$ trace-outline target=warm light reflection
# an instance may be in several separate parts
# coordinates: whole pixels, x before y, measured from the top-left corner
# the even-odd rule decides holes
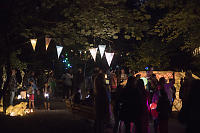
[[[35,51],[37,40],[38,39],[30,39],[34,52]]]

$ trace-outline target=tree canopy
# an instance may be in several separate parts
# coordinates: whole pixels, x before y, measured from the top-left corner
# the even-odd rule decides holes
[[[1,33],[2,42],[4,42],[3,47],[7,47],[6,43],[9,44],[9,50],[12,49],[14,51],[23,47],[26,43],[30,43],[29,38],[36,38],[41,39],[47,36],[52,37],[55,44],[60,44],[67,48],[73,49],[87,50],[91,47],[96,47],[98,42],[94,40],[103,40],[103,43],[111,45],[112,50],[117,54],[121,55],[123,48],[127,42],[130,44],[125,52],[126,56],[125,62],[129,66],[136,69],[141,69],[145,66],[151,64],[155,66],[159,69],[169,69],[172,63],[174,56],[180,52],[183,54],[191,56],[190,54],[195,48],[199,46],[199,21],[200,17],[199,15],[200,9],[198,0],[148,0],[144,1],[134,0],[34,0],[36,1],[29,0],[23,1],[11,0],[7,0],[3,5],[1,10],[7,15],[2,14],[4,21],[0,23],[4,30]],[[180,64],[172,66],[174,67],[181,66]],[[5,62],[5,58],[0,58],[2,60]],[[0,53],[4,55],[7,53]]]

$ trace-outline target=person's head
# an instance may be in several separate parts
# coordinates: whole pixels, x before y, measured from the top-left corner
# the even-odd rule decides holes
[[[82,73],[82,69],[80,67],[78,70],[78,73]]]
[[[17,73],[16,69],[13,68],[11,71],[12,76],[13,75],[16,75],[16,71]]]
[[[141,74],[137,74],[136,77],[137,81],[138,80],[141,78]]]
[[[159,85],[164,85],[166,83],[166,79],[163,77],[162,76],[159,80]]]
[[[33,70],[31,73],[32,76],[35,76],[35,72]]]
[[[153,73],[151,76],[152,78],[156,78],[156,74]]]
[[[121,74],[125,74],[125,70],[123,69],[121,69]]]
[[[48,82],[45,82],[44,86],[47,87],[48,87]]]
[[[127,82],[126,87],[130,89],[132,88],[136,88],[137,82],[136,78],[132,76],[128,77],[128,78]]]
[[[34,84],[33,80],[30,80],[29,82],[32,86]]]

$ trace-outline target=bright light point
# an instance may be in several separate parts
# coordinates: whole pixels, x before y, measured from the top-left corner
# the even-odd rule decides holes
[[[105,74],[105,78],[107,78],[107,74]]]
[[[21,95],[18,95],[17,99],[21,99],[22,98]]]
[[[50,95],[46,93],[45,92],[44,96],[47,97]]]
[[[141,78],[139,78],[143,80],[144,84],[144,86],[146,86],[148,82],[147,78],[143,77]]]
[[[89,93],[86,97],[87,98],[91,97],[90,96]]]

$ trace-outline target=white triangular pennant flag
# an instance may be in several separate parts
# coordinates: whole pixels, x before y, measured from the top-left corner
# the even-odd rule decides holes
[[[45,38],[45,42],[46,50],[47,50],[50,42],[51,40],[52,39],[47,37]]]
[[[107,45],[99,45],[99,49],[101,57],[102,58],[103,57],[106,46]]]
[[[59,57],[62,51],[63,47],[64,46],[56,46],[57,50],[58,60],[59,58]]]
[[[111,63],[114,55],[114,53],[109,53],[105,52],[106,59],[108,63],[109,67]]]
[[[94,60],[95,61],[96,61],[96,57],[97,51],[98,48],[90,48],[89,50]]]
[[[37,40],[38,39],[30,39],[34,52],[35,51]]]

